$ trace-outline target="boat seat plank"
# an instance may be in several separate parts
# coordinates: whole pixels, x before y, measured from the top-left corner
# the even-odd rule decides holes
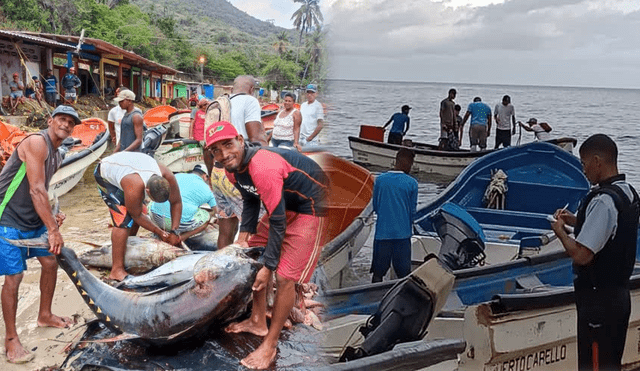
[[[524,289],[534,289],[540,287],[544,285],[539,279],[536,275],[532,274],[533,275],[529,275],[516,278],[516,281],[519,286]]]

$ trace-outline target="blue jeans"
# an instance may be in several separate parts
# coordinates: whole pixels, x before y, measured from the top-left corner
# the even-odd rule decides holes
[[[276,147],[284,146],[292,148],[294,147],[293,142],[293,140],[283,140],[272,138],[271,141],[273,146]]]
[[[392,264],[397,277],[400,278],[407,276],[411,271],[411,238],[404,239],[374,240],[373,247],[373,255],[370,273],[373,273],[373,282],[380,282]]]

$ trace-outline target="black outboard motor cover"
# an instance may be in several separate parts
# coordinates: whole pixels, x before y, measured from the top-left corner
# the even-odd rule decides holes
[[[443,263],[447,265],[451,270],[456,270],[470,268],[482,263],[486,256],[484,253],[485,246],[484,242],[486,238],[479,223],[468,213],[464,209],[457,205],[452,203],[446,203],[436,211],[432,218],[434,227],[441,239],[442,243],[440,250],[439,257]]]
[[[143,138],[143,148],[141,152],[153,156],[157,148],[161,145],[163,136],[167,130],[163,125],[159,125],[145,131]]]
[[[353,360],[391,350],[396,344],[423,339],[432,318],[442,308],[453,285],[454,277],[446,268],[439,263],[435,255],[428,255],[423,264],[408,276],[398,282],[386,293],[380,304],[376,313],[368,319],[367,323],[359,329],[365,337],[364,342],[357,348],[347,347],[340,358],[341,362]]]

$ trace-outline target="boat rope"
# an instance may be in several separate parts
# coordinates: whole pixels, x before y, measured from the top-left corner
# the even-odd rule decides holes
[[[496,169],[491,172],[492,173],[490,182],[485,192],[483,197],[483,201],[487,208],[502,210],[504,210],[505,206],[506,193],[508,189],[506,182],[507,180],[507,175],[500,169]]]
[[[25,61],[25,59],[30,62],[31,62],[28,56],[26,55],[17,42],[14,42],[14,46],[17,52],[20,59],[21,64],[25,69],[28,78],[31,84],[34,84],[34,92],[36,88],[35,84],[32,79],[33,76]],[[46,110],[48,116],[51,117],[52,110],[51,110],[49,104],[45,103],[43,108]],[[39,75],[39,80],[45,76]],[[31,106],[35,108],[31,103],[27,103]],[[26,99],[25,102],[29,102]],[[26,89],[26,82],[25,87]],[[44,90],[44,85],[43,88]]]
[[[369,180],[373,175],[370,172],[362,183],[361,187],[351,201],[351,202],[346,205],[344,214],[342,215],[342,219],[339,225],[341,226],[341,230],[344,229],[344,224],[348,215],[347,210],[351,209],[354,203],[360,199],[359,197],[362,193],[367,185]]]

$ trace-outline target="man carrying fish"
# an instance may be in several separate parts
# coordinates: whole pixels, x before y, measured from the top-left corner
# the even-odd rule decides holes
[[[182,204],[179,187],[175,177],[171,171],[151,157],[145,154],[137,152],[119,152],[102,159],[95,169],[94,173],[102,198],[109,208],[114,227],[111,234],[113,264],[109,279],[121,281],[127,276],[124,266],[124,258],[128,236],[135,236],[140,226],[158,235],[163,241],[176,246],[182,242],[176,229],[179,228],[182,210]],[[171,228],[169,232],[163,230],[154,224],[148,216],[143,213],[143,202],[147,195],[152,201],[160,203],[168,200],[170,204]]]
[[[254,146],[244,141],[232,124],[225,122],[219,122],[208,127],[205,133],[207,148],[218,162],[224,166],[229,179],[242,194],[243,202],[242,222],[237,243],[247,246],[266,246],[264,254],[265,261],[264,266],[258,273],[253,286],[253,303],[251,316],[246,321],[231,324],[226,330],[233,333],[248,332],[264,337],[263,344],[241,361],[244,366],[256,369],[268,368],[275,358],[279,334],[294,304],[295,296],[295,284],[308,282],[314,270],[321,250],[323,233],[322,222],[328,185],[328,178],[317,163],[298,152],[279,148]],[[277,289],[270,326],[266,323],[266,290],[275,270]],[[263,203],[267,213],[259,223],[258,218],[261,203]]]
[[[58,148],[71,133],[75,125],[81,122],[73,107],[61,105],[55,109],[48,121],[48,129],[27,137],[17,146],[0,174],[0,236],[6,239],[26,239],[39,237],[48,232],[49,251],[42,249],[28,249],[14,246],[0,238],[0,275],[5,275],[5,281],[1,292],[2,307],[6,330],[5,345],[6,355],[8,363],[27,363],[35,357],[20,342],[16,328],[16,318],[19,286],[23,277],[27,259],[37,257],[41,265],[40,288],[41,292],[39,312],[37,322],[38,326],[64,328],[69,327],[72,323],[71,319],[52,314],[51,307],[56,284],[58,266],[55,258],[52,254],[59,254],[64,243],[58,227],[65,218],[62,214],[54,215],[49,206],[48,189],[51,178],[62,162]]]

